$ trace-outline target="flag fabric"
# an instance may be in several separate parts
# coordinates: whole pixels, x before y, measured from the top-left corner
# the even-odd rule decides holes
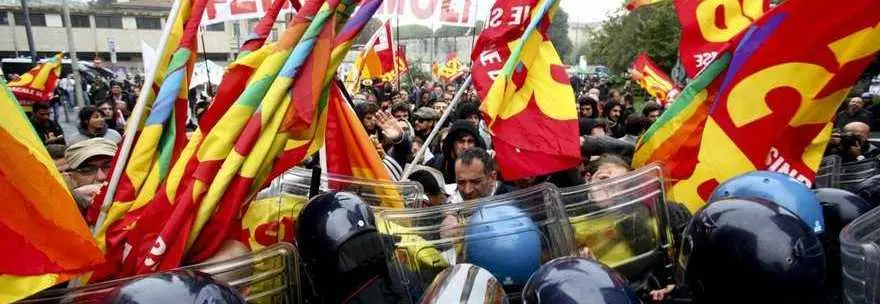
[[[658,67],[648,56],[645,52],[641,52],[636,58],[629,70],[633,80],[639,83],[640,86],[659,101],[661,105],[665,105],[671,92],[678,91],[670,77]]]
[[[637,167],[656,160],[674,168],[669,172],[673,184],[670,193],[675,200],[685,202],[692,211],[703,204],[717,185],[736,175],[755,170],[768,170],[783,173],[811,187],[831,132],[833,116],[859,76],[880,50],[880,16],[871,12],[876,3],[872,0],[849,1],[845,7],[832,2],[792,1],[783,3],[762,17],[742,35],[735,39],[737,47],[707,68],[706,78],[691,84],[673,105],[644,136],[638,146],[634,162]],[[710,71],[717,66],[728,65],[723,71]]]
[[[456,79],[464,74],[463,65],[460,58],[457,56],[453,56],[444,63],[434,63],[432,66],[432,74],[436,77],[447,83]]]
[[[681,27],[681,38],[679,48],[679,56],[687,78],[693,78],[714,60],[729,41],[746,29],[756,20],[769,10],[771,0],[710,1],[706,0],[674,0]]]
[[[4,118],[0,120],[0,157],[8,161],[0,161],[0,191],[5,199],[0,208],[0,251],[4,252],[4,258],[0,260],[0,303],[14,302],[44,289],[65,281],[76,275],[87,271],[103,262],[103,257],[79,211],[60,173],[4,80],[0,79],[0,112],[4,113]]]
[[[664,0],[630,0],[625,6],[628,11],[632,11],[639,8],[640,7],[649,5],[657,3],[662,1]]]
[[[163,178],[167,175],[174,158],[180,154],[185,142],[184,125],[187,113],[187,98],[188,90],[184,89],[173,94],[174,87],[168,87],[164,96],[157,102],[159,91],[166,77],[175,77],[176,84],[168,83],[178,87],[189,75],[194,60],[194,56],[176,52],[185,36],[189,36],[194,50],[195,42],[196,28],[185,29],[185,22],[189,19],[195,3],[189,0],[178,0],[180,8],[174,19],[165,47],[156,57],[157,63],[154,83],[143,90],[143,95],[147,93],[144,120],[135,124],[139,130],[135,133],[132,150],[105,218],[96,229],[95,237],[98,244],[105,254],[106,264],[99,268],[88,280],[95,282],[118,276],[125,254],[125,235],[135,224],[144,206],[151,200]],[[90,223],[95,223],[101,210],[108,189],[106,184],[94,199],[89,210],[87,218]],[[169,71],[174,55],[177,60],[174,67],[182,70],[175,73]],[[113,158],[111,171],[120,163],[118,154]]]
[[[552,43],[546,33],[559,2],[552,0],[533,1],[528,27],[523,28],[525,24],[489,27],[482,33],[472,56],[475,86],[484,101],[481,108],[491,134],[496,153],[496,160],[505,181],[538,176],[575,167],[580,163],[581,159],[574,94],[563,65]],[[516,5],[513,1],[498,1],[492,9],[511,13],[505,6]]]
[[[409,70],[409,67],[407,59],[404,48],[400,45],[398,45],[394,60],[395,66],[394,68],[379,77],[382,81],[389,82],[389,83],[395,81],[399,77],[400,77]]]
[[[368,42],[364,49],[355,60],[355,70],[352,72],[359,73],[360,79],[371,79],[375,77],[380,77],[394,70],[395,68],[395,52],[390,19],[384,22],[382,26],[373,35]]]
[[[9,88],[17,98],[25,111],[30,111],[31,107],[34,103],[48,103],[51,98],[56,87],[60,76],[63,53],[59,53],[43,63],[38,64],[26,73],[22,75],[19,79],[8,84]]]

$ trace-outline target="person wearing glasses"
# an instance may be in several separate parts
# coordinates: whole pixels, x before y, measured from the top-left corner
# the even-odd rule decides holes
[[[116,152],[117,148],[116,143],[110,140],[103,138],[91,138],[72,145],[67,148],[65,152],[65,159],[67,164],[67,168],[64,173],[64,177],[73,193],[74,198],[79,208],[83,212],[88,209],[89,204],[109,177],[112,159]]]

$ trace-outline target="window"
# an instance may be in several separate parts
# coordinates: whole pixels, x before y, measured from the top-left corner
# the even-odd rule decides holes
[[[225,22],[221,22],[217,23],[206,26],[207,31],[215,31],[220,32],[225,31]]]
[[[91,25],[88,15],[76,15],[72,14],[71,13],[70,18],[72,25],[72,27],[77,28],[89,28]],[[67,25],[65,19],[62,15],[62,24],[65,28]]]
[[[30,16],[31,26],[46,26],[45,14],[41,13],[31,13]],[[15,12],[14,14],[15,24],[21,26],[25,26],[25,18],[23,12]]]
[[[95,26],[98,28],[111,28],[122,29],[122,19],[120,16],[104,15],[95,15]]]
[[[161,29],[161,21],[159,18],[151,17],[136,17],[136,25],[138,29]]]
[[[0,25],[8,25],[9,23],[8,16],[6,11],[0,11]]]

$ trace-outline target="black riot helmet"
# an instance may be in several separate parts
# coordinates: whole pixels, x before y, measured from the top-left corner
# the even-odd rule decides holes
[[[360,197],[348,192],[328,192],[315,197],[301,210],[297,220],[296,242],[307,272],[319,297],[323,298],[323,302],[341,302],[369,282],[376,281],[377,276],[384,277],[387,273],[384,255],[384,242],[377,232],[374,215],[369,207]]]
[[[206,303],[246,303],[245,299],[237,291],[225,284],[217,281],[207,274],[195,271],[181,271],[175,272],[157,273],[128,282],[116,289],[111,296],[111,303],[130,304],[175,303],[191,303],[195,304]]]
[[[851,192],[845,190],[833,188],[821,188],[814,191],[817,199],[822,207],[825,220],[826,230],[821,237],[827,261],[828,276],[826,282],[829,290],[836,290],[841,282],[841,268],[840,245],[839,236],[842,229],[848,224],[871,209],[871,205],[859,196]]]
[[[640,302],[624,277],[618,274],[603,264],[591,259],[580,257],[560,257],[544,264],[531,276],[522,292],[522,300],[524,304],[548,303],[559,304],[578,304],[582,303],[609,304],[635,304]]]
[[[680,256],[679,282],[683,283],[693,291],[696,303],[810,303],[821,298],[826,269],[824,251],[819,239],[803,221],[790,211],[774,203],[758,199],[744,199],[733,198],[719,200],[705,206],[697,212],[685,231]]]

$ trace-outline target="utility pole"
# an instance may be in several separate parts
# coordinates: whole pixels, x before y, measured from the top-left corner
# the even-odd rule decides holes
[[[27,0],[20,0],[23,9],[23,13],[25,24],[26,35],[32,61],[35,65],[38,61],[37,54],[35,47],[33,38],[32,27],[30,18],[29,9],[27,5]]]
[[[80,107],[84,106],[82,86],[82,78],[80,72],[80,68],[76,51],[69,11],[67,0],[62,0],[63,17],[66,25],[66,31],[68,43],[68,52],[71,60],[72,72],[73,73],[75,82],[74,87],[76,105]]]

